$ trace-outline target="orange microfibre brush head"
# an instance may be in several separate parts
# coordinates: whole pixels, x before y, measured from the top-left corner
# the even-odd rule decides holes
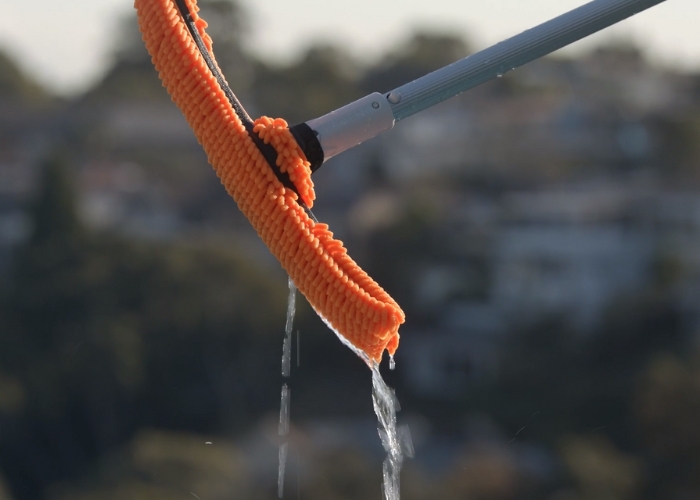
[[[135,0],[139,25],[146,46],[163,84],[185,116],[223,185],[313,308],[352,345],[364,352],[378,363],[385,348],[392,356],[399,345],[398,327],[405,321],[404,313],[395,301],[349,257],[341,241],[334,239],[326,224],[314,222],[302,204],[311,207],[315,198],[310,165],[284,120],[261,117],[252,124],[242,121],[241,114],[224,89],[218,68],[209,65],[174,0]],[[199,17],[196,0],[176,0],[189,9],[190,28],[196,30],[213,65],[212,41],[205,31],[207,23]],[[270,145],[277,157],[273,167],[262,150]]]

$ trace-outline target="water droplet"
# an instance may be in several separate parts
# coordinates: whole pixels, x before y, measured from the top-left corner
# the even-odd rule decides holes
[[[393,355],[390,355],[390,359],[389,366],[390,370],[394,370],[395,368],[395,360]]]

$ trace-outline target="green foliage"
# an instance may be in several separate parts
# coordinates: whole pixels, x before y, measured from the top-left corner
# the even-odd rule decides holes
[[[133,60],[118,60],[103,78],[99,85],[80,97],[81,103],[88,106],[95,106],[115,100],[132,99],[136,100],[167,101],[169,97],[153,68],[149,59],[141,59]]]
[[[255,101],[259,107],[261,114],[272,116],[282,116],[291,123],[308,120],[331,111],[362,96],[361,91],[357,84],[358,65],[344,49],[330,45],[311,46],[300,60],[290,65],[279,67],[258,63],[255,69],[255,80],[252,90]]]
[[[635,413],[638,431],[649,461],[654,465],[649,478],[650,490],[656,492],[659,498],[692,498],[700,496],[700,452],[700,433],[697,426],[700,416],[700,351],[684,356],[659,354],[651,361],[640,378],[635,395]]]
[[[6,484],[1,475],[0,477],[0,500],[12,500],[12,496],[11,498],[8,488],[4,485]]]
[[[130,14],[121,20],[113,58],[114,63],[101,82],[81,99],[91,105],[109,100],[116,99],[169,100],[169,98],[154,70],[137,24],[135,14]],[[229,84],[239,92],[244,92],[250,83],[251,62],[243,52],[243,40],[247,32],[247,22],[245,14],[237,3],[227,0],[199,1],[200,13],[208,22],[207,33],[214,39],[217,62],[228,78]]]
[[[372,67],[364,68],[342,48],[334,45],[312,45],[299,60],[287,66],[274,66],[261,62],[257,63],[252,91],[254,99],[263,114],[283,117],[292,123],[311,119],[331,111],[368,93],[378,91],[386,91],[468,55],[469,49],[466,43],[457,36],[420,32]]]
[[[156,431],[142,431],[127,445],[100,463],[97,471],[98,481],[86,481],[78,485],[59,485],[52,487],[47,496],[47,500],[94,500],[98,499],[125,500],[141,499],[146,500],[190,500],[194,498],[243,500],[251,497],[250,481],[246,474],[244,458],[241,451],[231,444],[217,438],[205,445],[205,437],[179,433]]]
[[[622,452],[606,439],[600,436],[580,437],[570,437],[564,438],[561,452],[567,467],[577,486],[577,492],[570,495],[574,498],[582,500],[594,500],[602,498],[621,500],[637,498],[643,482],[643,470],[641,460],[633,455]]]
[[[30,242],[31,247],[41,247],[52,244],[61,245],[67,245],[73,240],[78,241],[81,237],[81,229],[74,205],[75,199],[69,176],[68,166],[63,158],[58,157],[45,162],[41,191],[31,213],[33,224],[33,232]]]
[[[13,464],[32,480],[19,489],[19,498],[34,497],[47,480],[67,474],[87,458],[128,437],[136,424],[205,429],[227,428],[240,433],[265,404],[248,396],[261,385],[251,386],[242,380],[268,368],[272,358],[257,366],[249,363],[270,346],[268,332],[277,332],[284,319],[284,292],[232,249],[202,245],[134,243],[114,236],[92,233],[83,228],[75,215],[69,171],[63,163],[51,160],[44,169],[43,189],[33,209],[34,234],[19,251],[8,293],[0,301],[0,319],[4,329],[0,341],[0,414],[19,422],[26,422],[25,430],[0,435],[0,463],[12,463],[15,450],[43,429],[67,427],[76,435],[74,447],[86,442],[96,443],[82,450],[82,460],[67,459],[72,450],[51,442],[39,445],[58,464],[68,460],[69,470],[57,465],[49,475],[33,464]],[[88,426],[72,427],[84,420]]]
[[[0,50],[0,100],[8,102],[18,102],[25,105],[39,105],[46,104],[50,99],[46,91],[24,74],[13,59],[5,52]]]

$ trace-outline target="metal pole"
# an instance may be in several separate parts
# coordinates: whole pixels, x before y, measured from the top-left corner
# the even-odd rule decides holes
[[[502,75],[509,71],[561,48],[660,3],[666,0],[595,0],[591,2],[524,32],[391,91],[388,97],[395,120],[399,121],[482,83]]]
[[[301,125],[308,126],[314,134],[323,151],[323,161],[391,128],[395,123],[478,85],[581,39],[662,2],[666,0],[595,0],[589,3],[470,56],[399,87],[384,95],[374,93],[332,112]]]

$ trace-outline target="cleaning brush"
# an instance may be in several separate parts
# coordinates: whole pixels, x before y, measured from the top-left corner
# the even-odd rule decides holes
[[[135,0],[135,6],[143,39],[164,85],[185,116],[223,185],[316,312],[351,344],[378,363],[385,349],[393,356],[399,341],[398,329],[405,319],[404,313],[395,301],[349,257],[341,241],[334,239],[326,224],[318,223],[310,212],[315,196],[311,179],[312,165],[298,143],[310,139],[310,129],[302,127],[293,132],[284,120],[265,117],[252,121],[227,84],[214,58],[211,39],[206,32],[207,23],[199,17],[196,0]]]
[[[180,107],[226,189],[316,312],[353,346],[378,363],[385,349],[392,356],[399,344],[398,328],[406,318],[397,303],[348,256],[342,242],[333,238],[328,226],[317,222],[310,211],[315,197],[311,174],[329,158],[393,127],[396,122],[649,8],[666,0],[595,0],[511,38],[384,94],[375,92],[326,115],[291,127],[284,120],[265,117],[252,121],[227,84],[213,57],[211,38],[206,34],[206,22],[198,16],[197,0],[135,0],[140,28],[147,48],[163,82],[175,103]]]

